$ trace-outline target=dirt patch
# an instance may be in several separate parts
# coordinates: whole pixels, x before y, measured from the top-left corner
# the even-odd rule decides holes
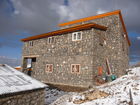
[[[52,88],[58,88],[56,89],[61,90],[67,92],[82,92],[88,90],[88,88],[78,87],[71,86],[65,85],[59,85],[47,84]]]
[[[85,102],[94,100],[102,98],[105,98],[111,94],[109,94],[107,93],[99,90],[96,90],[92,91],[88,93],[83,94],[84,98],[82,100],[82,98],[77,100],[77,99],[72,102],[75,104],[81,104]]]

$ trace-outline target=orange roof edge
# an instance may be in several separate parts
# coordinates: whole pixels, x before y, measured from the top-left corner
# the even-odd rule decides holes
[[[100,25],[96,24],[92,22],[93,23],[89,23],[73,26],[75,27],[71,27],[63,29],[58,30],[51,32],[50,32],[43,34],[38,35],[29,37],[22,39],[20,40],[22,41],[26,41],[38,39],[51,36],[65,34],[69,32],[72,32],[82,30],[91,28],[95,28],[100,29],[106,31],[107,29],[107,27]]]
[[[114,15],[115,14],[119,14],[120,12],[120,10],[116,10],[116,11],[109,12],[101,14],[94,16],[92,16],[88,17],[75,20],[74,20],[67,22],[58,24],[59,27],[60,25],[60,27],[73,24],[85,21],[87,21],[100,18],[107,16]]]
[[[119,15],[120,19],[123,27],[123,29],[126,35],[126,38],[128,42],[129,46],[131,46],[131,43],[129,38],[128,35],[124,21],[120,10]]]
[[[67,22],[58,24],[58,26],[63,27],[64,26],[73,24],[86,21],[92,20],[104,17],[113,15],[118,14],[119,14],[120,19],[122,23],[123,29],[126,34],[126,38],[130,47],[131,43],[129,39],[127,31],[122,17],[121,10],[116,10],[114,11],[105,13],[94,16],[83,18],[80,19]]]

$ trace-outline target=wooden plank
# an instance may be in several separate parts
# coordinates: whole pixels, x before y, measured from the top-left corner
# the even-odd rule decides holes
[[[23,58],[35,58],[40,56],[38,55],[26,55],[28,56],[23,56]]]
[[[107,57],[106,62],[108,70],[108,75],[112,74],[111,71],[111,70],[108,58]]]

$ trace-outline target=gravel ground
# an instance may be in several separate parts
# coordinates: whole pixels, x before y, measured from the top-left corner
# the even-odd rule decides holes
[[[48,85],[48,87],[46,89],[45,104],[46,105],[48,105],[54,102],[55,101],[57,101],[55,100],[62,96],[66,94],[68,94],[68,92],[64,92],[64,91],[58,89]]]

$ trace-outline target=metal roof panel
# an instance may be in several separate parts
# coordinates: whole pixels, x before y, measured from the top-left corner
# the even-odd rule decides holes
[[[46,85],[40,82],[25,74],[5,64],[4,65],[0,65],[0,95],[7,94],[15,93],[18,92],[32,90],[36,89],[45,88],[46,86]]]

